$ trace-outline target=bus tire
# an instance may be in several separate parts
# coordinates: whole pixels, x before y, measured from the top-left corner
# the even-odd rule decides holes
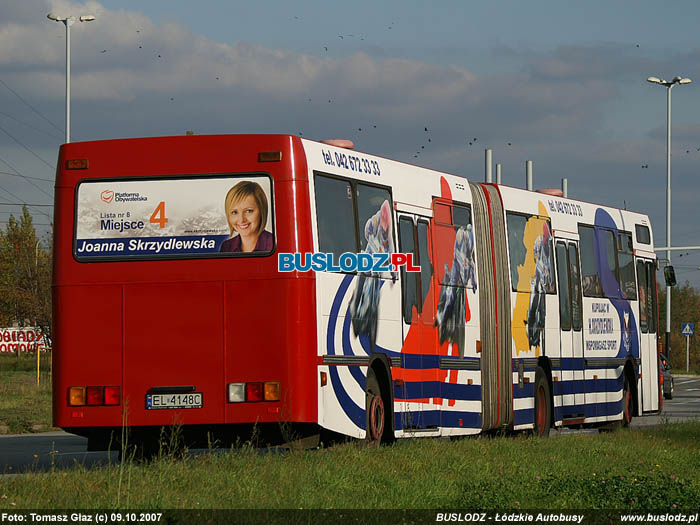
[[[624,376],[623,388],[622,405],[622,427],[629,427],[632,420],[634,408],[633,399],[628,376],[626,373]]]
[[[366,390],[366,440],[367,444],[376,445],[380,444],[384,436],[385,431],[386,409],[377,377],[373,369],[369,368],[367,373]]]
[[[549,436],[552,419],[552,413],[550,400],[551,394],[549,382],[545,370],[538,366],[536,371],[535,382],[535,388],[534,392],[535,402],[534,434],[538,437],[544,438]]]

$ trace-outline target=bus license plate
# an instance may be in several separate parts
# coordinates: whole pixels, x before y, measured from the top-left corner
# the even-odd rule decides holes
[[[203,407],[203,400],[202,393],[194,392],[195,393],[177,394],[147,394],[146,399],[146,409],[191,409]]]

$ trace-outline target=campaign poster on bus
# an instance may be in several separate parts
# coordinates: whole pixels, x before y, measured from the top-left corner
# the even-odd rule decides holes
[[[272,189],[269,177],[259,176],[192,177],[142,180],[85,181],[78,186],[74,254],[80,260],[110,259],[140,257],[151,258],[214,255],[266,254],[272,252],[274,246]]]

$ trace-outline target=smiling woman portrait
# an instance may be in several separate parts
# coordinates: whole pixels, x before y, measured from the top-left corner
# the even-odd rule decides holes
[[[260,185],[251,181],[241,181],[232,187],[228,192],[225,199],[225,211],[230,231],[231,237],[223,242],[220,248],[220,252],[272,252],[274,242],[272,233],[264,229],[267,222],[268,210],[268,201],[264,191]]]

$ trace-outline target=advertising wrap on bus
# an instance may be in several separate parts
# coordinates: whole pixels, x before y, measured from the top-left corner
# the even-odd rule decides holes
[[[254,176],[198,177],[138,180],[84,181],[77,188],[77,212],[74,254],[78,260],[196,256],[216,254],[233,254],[245,251],[270,253],[274,244],[271,181],[267,176]],[[241,236],[246,236],[247,230],[251,230],[258,235],[257,245],[251,250],[242,249]],[[234,217],[251,214],[252,218],[243,225]]]

